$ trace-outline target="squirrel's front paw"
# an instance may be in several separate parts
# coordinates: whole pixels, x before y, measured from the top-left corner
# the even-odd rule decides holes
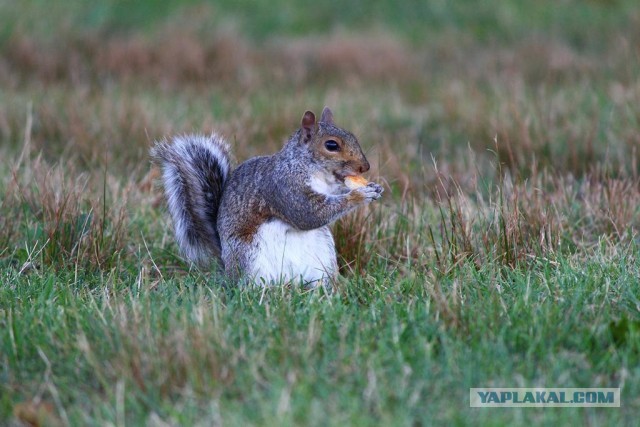
[[[357,192],[362,196],[362,200],[366,203],[369,203],[380,198],[382,193],[384,190],[382,186],[373,182],[370,182],[365,186],[352,191]]]

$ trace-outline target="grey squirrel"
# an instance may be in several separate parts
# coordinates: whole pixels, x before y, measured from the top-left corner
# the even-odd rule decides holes
[[[281,150],[273,155],[250,158],[232,171],[229,146],[223,138],[215,134],[208,137],[196,135],[174,137],[171,143],[165,139],[155,143],[151,150],[152,160],[162,169],[162,182],[178,245],[186,259],[200,265],[215,259],[221,260],[226,275],[235,281],[241,279],[260,284],[302,280],[307,287],[336,278],[338,272],[335,245],[329,224],[360,206],[380,198],[384,188],[372,182],[357,188],[349,189],[344,181],[368,171],[370,166],[355,136],[351,133],[335,125],[331,110],[325,106],[319,122],[311,111],[304,112],[299,129],[294,132]]]

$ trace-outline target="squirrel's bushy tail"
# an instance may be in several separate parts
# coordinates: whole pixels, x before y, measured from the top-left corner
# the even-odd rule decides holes
[[[220,258],[220,242],[216,227],[216,220],[224,186],[231,169],[231,164],[228,145],[222,137],[214,134],[210,136],[196,135],[175,136],[172,142],[165,140],[155,143],[150,152],[153,162],[161,168],[163,185],[169,211],[172,218],[177,242],[184,256],[190,261],[201,265],[210,262],[212,257]]]

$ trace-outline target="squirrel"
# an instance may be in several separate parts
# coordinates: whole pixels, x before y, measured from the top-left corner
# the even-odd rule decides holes
[[[380,198],[384,188],[372,182],[349,190],[344,180],[368,171],[370,166],[355,136],[350,132],[335,125],[332,111],[325,106],[319,122],[312,111],[305,111],[299,128],[293,133],[280,151],[272,155],[251,158],[233,169],[229,145],[222,137],[215,133],[210,136],[194,135],[176,136],[171,143],[166,138],[155,143],[150,152],[152,160],[162,171],[162,183],[177,242],[184,257],[195,264],[203,265],[215,258],[221,261],[225,275],[235,281],[244,280],[263,285],[301,280],[307,288],[334,280],[338,275],[337,258],[334,240],[329,225],[358,207]]]

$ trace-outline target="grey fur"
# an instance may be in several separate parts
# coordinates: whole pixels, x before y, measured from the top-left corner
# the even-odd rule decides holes
[[[200,135],[188,135],[174,137],[172,143],[165,140],[156,143],[151,150],[152,159],[162,170],[164,188],[169,212],[173,221],[176,239],[183,255],[192,262],[203,265],[220,256],[220,241],[215,225],[223,188],[231,169],[228,145],[221,136],[214,134],[208,137]]]

